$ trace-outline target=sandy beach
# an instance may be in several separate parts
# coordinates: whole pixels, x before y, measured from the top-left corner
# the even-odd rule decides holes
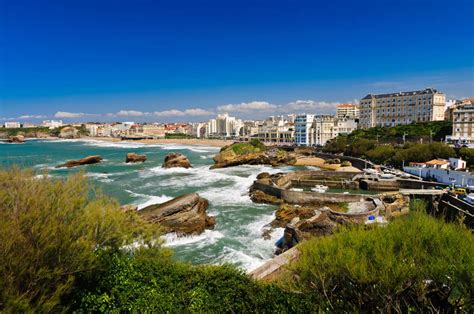
[[[129,140],[123,141],[119,138],[103,137],[85,137],[82,139],[87,139],[100,141],[117,142],[144,143],[142,144],[171,144],[194,145],[215,147],[221,147],[232,144],[235,141],[231,140],[209,139],[153,139],[133,140]]]
[[[302,166],[314,166],[320,168],[324,170],[330,170],[344,172],[360,172],[362,171],[357,168],[352,166],[348,167],[342,167],[338,164],[326,164],[323,158],[313,157],[301,156],[303,157],[297,157],[297,161],[295,165]]]

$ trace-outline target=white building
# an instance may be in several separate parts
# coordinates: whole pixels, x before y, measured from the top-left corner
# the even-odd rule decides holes
[[[63,126],[63,121],[61,120],[46,120],[42,122],[42,126],[47,127],[51,129],[57,128]]]
[[[466,144],[468,145],[474,143],[474,101],[466,101],[452,109],[451,118],[453,123],[452,130],[452,134],[446,138],[446,141],[453,142],[457,142],[461,144]]]
[[[336,116],[338,119],[342,119],[346,118],[351,119],[358,119],[359,117],[359,109],[358,105],[354,104],[338,104],[336,107]]]
[[[294,142],[294,127],[293,123],[289,123],[283,119],[274,119],[270,118],[266,120],[258,125],[258,133],[257,138],[261,141],[266,143],[270,143],[276,145],[292,145]]]
[[[214,119],[209,120],[206,131],[207,136],[212,137],[236,137],[243,134],[243,130],[244,124],[242,120],[234,117],[230,117],[227,113],[223,114],[220,114]]]
[[[192,123],[191,126],[191,135],[198,138],[202,138],[206,136],[207,130],[207,124],[205,123]]]
[[[409,124],[415,122],[423,122],[444,120],[445,112],[445,94],[431,88],[424,89],[426,90],[373,95],[369,94],[360,100],[360,114],[359,127],[363,128],[391,126]]]
[[[295,118],[295,144],[299,146],[312,146],[314,141],[313,137],[312,126],[314,119],[314,115],[310,114],[298,114]]]
[[[467,163],[466,161],[459,158],[449,158],[449,160],[450,168],[454,170],[459,170],[466,169],[467,165]]]
[[[22,125],[18,122],[5,122],[4,125],[5,128],[20,128],[21,126]]]
[[[327,115],[315,116],[312,127],[313,137],[312,145],[318,145],[323,146],[330,140],[342,134],[348,134],[357,129],[358,124],[355,119],[340,118],[340,119],[333,116]]]

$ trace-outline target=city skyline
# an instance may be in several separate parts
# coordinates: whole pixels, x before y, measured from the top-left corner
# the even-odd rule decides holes
[[[381,93],[435,88],[446,94],[446,99],[462,99],[474,95],[474,47],[465,40],[474,36],[473,5],[471,1],[401,1],[367,1],[354,3],[336,2],[326,3],[302,1],[294,3],[288,1],[228,2],[224,5],[216,1],[166,3],[159,1],[138,1],[131,4],[114,1],[63,3],[59,1],[17,1],[1,0],[0,39],[8,49],[0,50],[0,121],[16,120],[37,122],[43,119],[59,118],[68,121],[156,121],[160,122],[201,121],[224,111],[241,118],[262,118],[268,115],[305,112],[318,114],[333,113],[337,103],[355,102],[369,93]]]

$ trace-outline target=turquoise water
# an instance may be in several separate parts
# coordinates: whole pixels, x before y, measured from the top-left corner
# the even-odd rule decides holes
[[[166,245],[174,249],[176,258],[197,264],[202,263],[217,264],[227,262],[248,269],[253,269],[273,256],[274,243],[283,233],[283,229],[275,229],[271,234],[271,239],[265,241],[261,236],[265,226],[273,220],[275,207],[270,205],[254,204],[250,201],[247,191],[258,173],[265,171],[272,173],[293,170],[293,167],[274,168],[267,166],[241,166],[223,169],[209,170],[209,166],[213,164],[212,157],[220,149],[212,147],[175,145],[171,144],[161,145],[150,145],[122,142],[118,143],[80,140],[32,140],[22,144],[0,144],[0,165],[5,166],[16,165],[33,168],[40,173],[46,169],[52,178],[60,178],[83,169],[94,185],[101,188],[106,194],[115,198],[122,204],[138,204],[140,208],[150,204],[160,203],[185,193],[196,192],[210,201],[208,212],[216,217],[217,224],[214,230],[207,230],[202,235],[179,238],[172,234],[165,235]],[[193,165],[193,169],[162,169],[161,165],[166,153],[179,152],[187,156]],[[54,169],[55,166],[68,160],[81,158],[90,155],[99,155],[104,158],[103,163],[68,169]],[[125,156],[129,151],[147,155],[148,159],[144,164],[125,164]]]

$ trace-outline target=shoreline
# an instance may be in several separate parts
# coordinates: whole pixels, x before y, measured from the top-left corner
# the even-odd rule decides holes
[[[120,138],[106,137],[80,137],[73,140],[84,141],[89,141],[87,140],[95,141],[123,143],[129,143],[152,144],[170,144],[200,146],[216,147],[221,148],[224,146],[232,144],[235,141],[231,140],[207,139],[152,139],[130,140],[121,140]],[[43,138],[49,140],[61,140],[62,138],[51,137],[49,138]]]

